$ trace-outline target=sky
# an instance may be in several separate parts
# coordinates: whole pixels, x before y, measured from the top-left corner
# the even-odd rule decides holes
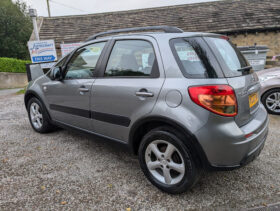
[[[195,3],[211,1],[216,1],[214,0],[49,0],[51,13],[51,16],[79,15],[82,14],[89,14],[105,12],[118,11],[136,9],[156,7],[176,5],[183,4]],[[19,0],[26,2],[28,6],[32,8],[37,9],[38,16],[48,16],[47,7],[47,0]]]

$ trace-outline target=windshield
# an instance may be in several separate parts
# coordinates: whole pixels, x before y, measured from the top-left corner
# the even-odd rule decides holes
[[[230,77],[239,76],[243,74],[245,73],[239,70],[242,68],[250,66],[249,65],[249,64],[245,58],[239,50],[229,41],[225,39],[219,38],[210,37],[206,37],[205,39],[212,49],[213,50],[222,66],[223,71],[226,77]]]

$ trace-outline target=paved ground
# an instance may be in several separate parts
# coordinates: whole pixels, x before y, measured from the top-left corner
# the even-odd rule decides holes
[[[45,135],[36,134],[30,127],[23,103],[23,95],[18,96],[0,97],[0,210],[49,210],[54,209],[77,210],[102,209],[125,210],[129,208],[133,210],[146,209],[161,210],[170,209],[174,210],[193,209],[240,209],[251,208],[280,202],[280,120],[280,116],[270,116],[270,133],[266,144],[262,153],[255,161],[244,168],[229,172],[217,172],[205,173],[200,181],[190,192],[179,195],[169,195],[158,190],[147,181],[141,171],[136,157],[130,154],[125,150],[116,145],[97,139],[89,138],[69,131],[61,130],[57,132]]]
[[[0,89],[0,96],[5,96],[10,95],[16,93],[22,89],[23,88],[17,88],[13,89]]]

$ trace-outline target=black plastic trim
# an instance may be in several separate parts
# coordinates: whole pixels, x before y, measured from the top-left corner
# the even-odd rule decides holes
[[[52,104],[50,104],[50,109],[55,110],[61,112],[67,113],[73,115],[82,116],[80,117],[91,118],[100,121],[107,122],[113,124],[119,125],[127,127],[129,126],[131,121],[128,117],[117,115],[112,114],[104,113],[93,111],[75,108],[64,106]]]
[[[73,130],[81,134],[86,135],[94,136],[102,138],[113,142],[114,143],[120,144],[126,147],[128,147],[128,144],[125,142],[121,140],[113,138],[97,133],[80,128],[74,126],[58,121],[54,121],[56,120],[52,121],[53,124],[62,128],[69,129]]]
[[[32,81],[32,79],[30,67],[31,64],[26,64],[26,70],[28,82]]]
[[[70,114],[79,116],[87,118],[91,118],[91,114],[89,110],[87,110],[75,108],[64,106],[52,104],[50,104],[50,109],[53,110],[54,110]]]
[[[113,124],[115,124],[127,127],[129,126],[131,121],[128,117],[117,115],[110,114],[98,112],[92,111],[91,114],[92,119],[98,120],[100,121],[107,122]]]

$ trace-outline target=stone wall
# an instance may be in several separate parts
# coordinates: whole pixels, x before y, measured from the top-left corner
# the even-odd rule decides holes
[[[13,88],[20,88],[26,86],[28,82],[27,79],[27,74],[25,73],[12,73],[0,72],[0,89]]]
[[[232,42],[238,46],[251,46],[257,43],[257,45],[266,45],[270,49],[268,53],[268,56],[272,56],[280,54],[280,32],[274,31],[276,32],[264,32],[252,33],[235,35],[231,35],[230,37]]]

